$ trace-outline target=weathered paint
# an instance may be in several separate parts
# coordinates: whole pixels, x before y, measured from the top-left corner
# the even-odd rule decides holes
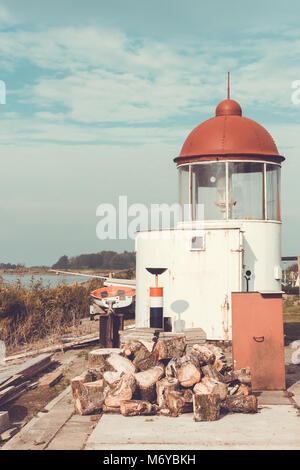
[[[160,276],[160,284],[164,289],[164,316],[172,317],[173,324],[179,319],[177,312],[172,311],[172,303],[177,300],[185,300],[188,304],[187,310],[182,313],[181,318],[185,328],[202,328],[210,339],[231,339],[231,322],[230,299],[231,290],[239,290],[241,285],[241,252],[232,251],[238,249],[240,245],[240,231],[238,227],[228,228],[226,237],[222,230],[215,229],[211,225],[208,231],[210,235],[206,238],[205,250],[194,251],[189,248],[189,241],[195,234],[195,230],[180,230],[149,232],[147,240],[141,233],[137,237],[137,285],[136,326],[141,327],[149,327],[149,309],[146,298],[148,288],[153,280],[144,267],[159,265],[168,266],[168,271]],[[166,231],[169,236],[166,240]]]
[[[140,327],[149,327],[149,287],[152,283],[152,277],[144,267],[165,265],[169,270],[160,276],[160,283],[164,288],[164,315],[172,318],[175,325],[175,315],[171,308],[172,302],[179,299],[185,299],[190,305],[182,317],[186,328],[201,328],[206,332],[208,339],[230,340],[232,335],[231,318],[231,291],[246,291],[245,270],[250,269],[252,273],[248,287],[252,291],[279,291],[281,287],[280,280],[275,279],[274,272],[281,262],[281,224],[276,221],[259,221],[238,220],[234,221],[207,221],[200,223],[206,237],[205,250],[189,251],[187,240],[176,236],[181,233],[192,237],[197,229],[195,222],[181,224],[182,229],[147,232],[147,239],[144,233],[138,234],[136,239],[137,267],[136,324]]]
[[[223,324],[224,338],[225,340],[229,340],[229,323],[230,307],[228,299],[228,295],[226,293],[225,297],[224,304],[222,304],[221,309],[223,317],[222,326]]]
[[[250,292],[248,293],[232,293],[232,322],[233,356],[234,368],[238,369],[249,366],[251,369],[251,380],[253,390],[284,390],[286,386],[285,381],[284,349],[283,330],[282,299],[281,294],[264,294],[256,292]]]

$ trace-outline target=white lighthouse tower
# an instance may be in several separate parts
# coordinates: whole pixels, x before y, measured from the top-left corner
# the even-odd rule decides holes
[[[209,340],[230,340],[232,336],[231,292],[246,292],[277,293],[281,291],[281,229],[280,206],[280,168],[284,157],[280,155],[270,134],[260,125],[252,120],[242,116],[242,110],[239,104],[228,97],[217,106],[215,116],[196,127],[187,138],[178,157],[174,158],[179,174],[179,199],[181,206],[190,205],[190,211],[175,229],[150,231],[138,234],[136,240],[137,267],[136,276],[137,291],[136,298],[136,327],[149,327],[149,289],[153,282],[153,278],[146,268],[167,268],[158,280],[164,291],[164,317],[168,319],[173,331],[181,331],[187,328],[202,328]]]

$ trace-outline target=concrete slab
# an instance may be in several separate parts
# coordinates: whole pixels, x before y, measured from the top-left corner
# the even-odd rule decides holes
[[[285,391],[262,391],[264,392],[260,392],[258,396],[257,395],[258,401],[258,405],[291,405],[291,402]]]
[[[70,394],[66,394],[63,392],[61,398],[57,397],[54,406],[50,406],[51,411],[48,413],[39,413],[39,416],[30,421],[22,430],[2,447],[2,450],[41,450],[46,448],[46,447],[74,412],[74,405]]]
[[[238,414],[226,415],[216,422],[193,422],[193,414],[184,414],[176,418],[171,418],[159,416],[149,417],[124,417],[120,415],[104,415],[101,419],[89,438],[85,447],[86,450],[132,450],[145,449],[149,450],[212,449],[281,449],[289,450],[300,449],[300,419],[296,409],[291,405],[272,405],[262,407],[257,414]]]
[[[85,444],[88,437],[92,432],[95,426],[95,422],[91,420],[91,416],[85,416],[73,415],[66,423],[58,432],[50,443],[46,448],[46,450],[79,450],[83,449]]]

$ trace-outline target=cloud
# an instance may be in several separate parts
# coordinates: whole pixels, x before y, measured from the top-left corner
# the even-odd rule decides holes
[[[53,28],[43,31],[14,31],[0,33],[0,51],[3,58],[16,66],[24,60],[40,69],[32,83],[28,83],[19,91],[22,101],[40,107],[40,112],[49,113],[50,120],[52,111],[62,106],[65,118],[81,123],[158,123],[168,119],[182,119],[189,114],[198,112],[200,119],[209,106],[225,96],[227,70],[232,69],[232,95],[246,106],[255,106],[259,110],[270,107],[278,113],[282,110],[293,112],[290,98],[292,81],[298,78],[298,62],[294,54],[300,45],[299,35],[287,38],[285,30],[277,39],[275,48],[273,37],[258,38],[254,36],[233,44],[225,41],[210,42],[209,47],[203,43],[177,46],[152,40],[136,40],[119,31],[90,27],[77,28]]]

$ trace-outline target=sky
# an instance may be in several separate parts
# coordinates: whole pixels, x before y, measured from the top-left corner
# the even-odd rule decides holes
[[[178,155],[189,132],[200,123],[214,115],[216,105],[226,97],[227,71],[231,71],[231,97],[241,104],[244,115],[259,122],[271,133],[281,154],[286,157],[282,171],[283,257],[300,253],[299,175],[300,171],[300,105],[292,102],[292,83],[300,78],[300,32],[299,25],[300,5],[298,1],[242,1],[163,0],[147,2],[143,0],[65,0],[46,2],[34,0],[0,0],[0,79],[6,84],[6,104],[0,104],[0,214],[1,220],[0,243],[0,262],[23,263],[27,265],[53,265],[61,255],[71,256],[110,249],[115,251],[134,250],[133,240],[99,240],[96,235],[96,208],[103,203],[118,204],[118,195],[127,195],[129,204],[173,203],[177,201],[177,173],[173,158]]]

